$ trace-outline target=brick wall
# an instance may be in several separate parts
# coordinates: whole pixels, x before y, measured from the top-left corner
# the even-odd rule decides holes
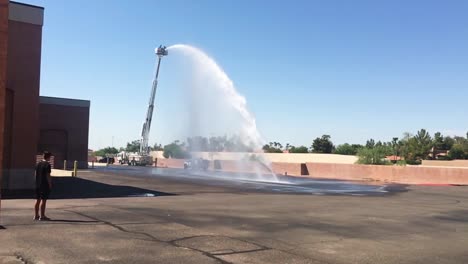
[[[40,78],[41,49],[42,33],[42,26],[9,20],[8,33],[8,49],[7,88],[14,92],[12,137],[11,142],[13,147],[10,150],[12,169],[29,169],[34,167],[37,142],[38,138],[39,86]]]
[[[160,158],[156,160],[156,165],[157,167],[166,168],[184,168],[184,161],[186,160],[180,159],[160,159]]]
[[[268,173],[269,169],[263,165],[257,162],[247,161],[219,160],[217,161],[210,161],[209,170],[218,170],[232,172],[241,172],[256,173],[254,172]],[[279,174],[284,174],[286,171],[288,175],[307,175],[307,169],[305,164],[293,163],[287,163],[274,162],[272,165],[272,169],[274,173]],[[158,158],[156,166],[166,168],[183,168],[184,159],[168,159]]]
[[[67,160],[67,167],[72,169],[74,160],[78,161],[78,168],[83,169],[87,168],[88,164],[88,145],[89,123],[89,106],[60,105],[60,103],[72,101],[82,103],[82,100],[74,100],[58,98],[53,98],[54,101],[48,102],[46,97],[41,97],[41,101],[39,114],[40,120],[40,134],[37,146],[37,152],[50,151],[55,157],[55,167],[62,169],[64,160]],[[57,100],[57,104],[52,103]]]
[[[305,164],[297,163],[274,162],[273,162],[271,165],[272,167],[273,172],[277,174],[286,175],[284,174],[296,176],[307,175],[307,173],[303,170],[306,169]]]
[[[5,110],[5,105],[6,101],[5,96],[6,90],[7,58],[8,36],[8,0],[0,0],[0,191],[2,187],[3,170],[4,168],[3,162],[4,136]]]

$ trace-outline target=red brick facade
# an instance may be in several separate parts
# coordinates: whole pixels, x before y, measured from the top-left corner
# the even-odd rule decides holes
[[[34,170],[36,159],[36,154],[44,150],[55,152],[55,167],[63,168],[63,160],[78,161],[81,168],[87,168],[89,101],[45,97],[41,97],[46,102],[40,104],[40,78],[43,15],[44,11],[42,7],[0,0],[0,167],[2,188],[11,189],[29,189],[34,187]]]
[[[6,60],[6,82],[3,82],[0,96],[2,112],[0,119],[2,128],[2,143],[1,150],[3,158],[2,165],[3,181],[3,188],[22,188],[33,185],[33,172],[39,131],[38,130],[39,91],[40,79],[41,50],[42,36],[42,20],[43,8],[20,4],[12,2],[6,3],[2,0],[2,9],[6,4],[8,9],[6,38],[1,38],[1,44],[7,39]],[[0,67],[5,72],[4,62]],[[1,19],[5,19],[3,13]]]

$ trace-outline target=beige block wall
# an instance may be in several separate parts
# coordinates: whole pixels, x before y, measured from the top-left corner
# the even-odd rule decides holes
[[[323,163],[352,164],[353,164],[358,160],[357,156],[330,154],[306,153],[254,153],[232,152],[195,152],[191,154],[195,157],[210,160],[233,160],[248,159],[252,154],[258,157],[262,157],[266,160],[270,162],[300,163],[312,162]],[[153,158],[164,159],[162,151],[154,151],[150,154],[152,154]]]
[[[389,166],[369,165],[345,164],[306,163],[309,176],[317,178],[327,178],[349,180],[367,180],[408,184],[451,184],[468,185],[468,169],[453,168],[410,166]]]
[[[468,168],[468,160],[453,160],[449,161],[435,160],[423,160],[422,162],[422,166],[426,166],[443,167],[464,167]]]

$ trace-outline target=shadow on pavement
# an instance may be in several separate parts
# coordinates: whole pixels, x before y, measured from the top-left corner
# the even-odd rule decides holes
[[[451,221],[459,222],[464,223],[468,223],[468,210],[456,210],[448,212],[445,215],[441,215],[434,217],[440,220]]]
[[[112,185],[80,178],[72,177],[53,177],[53,188],[49,199],[72,199],[95,198],[106,198],[129,197],[151,197],[175,195],[171,193],[166,193],[152,190],[129,186],[116,185]],[[35,199],[35,190],[2,190],[2,199]]]
[[[47,222],[54,222],[71,223],[100,223],[100,221],[92,220],[75,220],[59,219],[49,219],[51,220],[47,220]]]

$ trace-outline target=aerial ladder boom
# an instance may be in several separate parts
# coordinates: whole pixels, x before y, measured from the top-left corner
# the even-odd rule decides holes
[[[148,107],[145,122],[144,122],[141,136],[140,149],[140,155],[145,156],[149,156],[149,149],[148,145],[150,128],[151,128],[152,117],[154,108],[154,104],[155,96],[157,88],[158,80],[160,65],[162,57],[168,55],[168,51],[167,51],[166,47],[161,45],[156,50],[156,54],[158,57],[158,61],[152,85],[152,88]]]

